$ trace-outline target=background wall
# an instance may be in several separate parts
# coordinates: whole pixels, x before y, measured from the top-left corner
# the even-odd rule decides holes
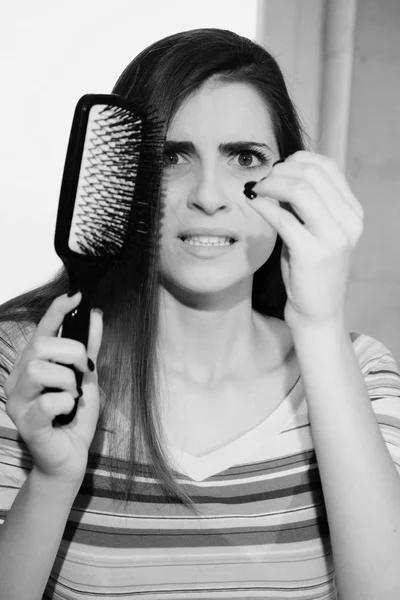
[[[400,364],[400,109],[400,2],[396,0],[363,0],[358,2],[354,46],[354,57],[347,153],[347,172],[352,189],[362,203],[365,211],[365,228],[355,256],[348,306],[349,319],[356,330],[363,331],[383,341],[392,351]]]
[[[258,0],[258,12],[256,38],[277,60],[284,74],[288,89],[300,115],[306,131],[310,138],[308,149],[318,151],[320,144],[320,109],[322,89],[322,77],[324,46],[324,32],[325,0]]]
[[[2,8],[2,32],[0,38],[0,61],[3,90],[1,95],[0,184],[0,246],[1,266],[0,303],[47,280],[62,264],[54,250],[53,241],[61,180],[72,117],[77,100],[85,93],[110,92],[120,73],[139,51],[158,39],[175,32],[194,28],[215,27],[230,29],[251,38],[255,38],[257,0],[204,0],[197,2],[182,0],[112,0],[33,0],[19,0],[15,2],[6,2]]]

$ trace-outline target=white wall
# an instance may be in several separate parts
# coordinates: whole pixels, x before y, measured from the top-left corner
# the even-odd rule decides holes
[[[258,0],[257,41],[273,54],[282,69],[289,92],[298,112],[309,139],[307,145],[307,150],[319,151],[320,141],[320,130],[319,113],[321,98],[321,85],[323,62],[323,39],[324,19],[327,0]]]
[[[193,28],[212,27],[225,28],[255,39],[257,0],[203,0],[199,2],[184,0],[65,0],[20,0],[5,3],[2,12],[2,34],[0,38],[1,93],[0,184],[0,245],[1,267],[0,303],[47,280],[62,264],[54,250],[53,241],[60,185],[73,110],[79,97],[86,93],[109,93],[120,73],[138,52],[154,41],[172,33]]]
[[[361,201],[365,210],[363,235],[355,253],[348,300],[349,321],[353,326],[353,330],[362,331],[383,342],[391,351],[400,365],[400,249],[399,236],[400,214],[400,157],[398,148],[400,136],[400,0],[365,0],[358,3],[355,37],[355,45],[347,160],[347,173],[352,190]]]

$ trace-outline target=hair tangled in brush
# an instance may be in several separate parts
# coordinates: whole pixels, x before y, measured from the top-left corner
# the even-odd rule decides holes
[[[137,290],[134,274],[125,268],[109,273],[96,288],[93,305],[103,309],[104,319],[103,343],[98,358],[99,383],[104,402],[90,460],[96,464],[96,446],[104,435],[109,435],[113,455],[123,460],[125,477],[115,487],[121,499],[129,500],[135,492],[135,476],[139,471],[144,449],[155,476],[172,502],[180,502],[196,513],[195,504],[182,485],[177,483],[165,454],[158,410],[156,377],[157,367],[156,347],[158,304],[158,265],[155,259],[148,281]],[[144,50],[126,67],[112,91],[144,106],[154,107],[167,127],[183,102],[212,77],[225,82],[239,82],[251,86],[261,95],[270,114],[281,159],[304,148],[302,129],[277,62],[263,47],[230,31],[215,29],[199,29],[175,34],[158,41]],[[67,272],[62,268],[46,283],[4,303],[0,308],[0,322],[14,322],[21,329],[29,325],[37,325],[53,300],[69,290]],[[261,314],[282,319],[286,298],[280,265],[282,241],[279,235],[273,252],[266,262],[254,275],[252,298],[253,308]],[[0,365],[0,377],[8,374],[14,350],[11,338],[4,336],[3,341],[10,354],[10,360]],[[121,435],[120,414],[127,416],[125,435]],[[121,462],[114,460],[109,464],[114,471],[120,471]]]

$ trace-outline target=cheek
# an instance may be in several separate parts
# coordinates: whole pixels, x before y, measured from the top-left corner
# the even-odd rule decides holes
[[[179,199],[178,195],[168,194],[163,191],[162,198],[162,203],[161,214],[159,223],[161,239],[161,244],[165,238],[168,239],[179,230],[179,226],[183,224],[182,219],[179,215],[181,211],[178,210],[179,204]]]
[[[182,198],[187,192],[191,185],[193,185],[193,173],[189,172],[185,173],[183,169],[178,169],[175,171],[171,171],[171,170],[164,172],[162,182],[162,193],[166,201],[171,202],[178,197]]]

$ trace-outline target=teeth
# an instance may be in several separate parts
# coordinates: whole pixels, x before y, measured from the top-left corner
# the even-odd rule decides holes
[[[184,242],[190,245],[199,245],[220,246],[227,246],[231,245],[231,238],[224,236],[198,236],[188,236],[182,239]]]

